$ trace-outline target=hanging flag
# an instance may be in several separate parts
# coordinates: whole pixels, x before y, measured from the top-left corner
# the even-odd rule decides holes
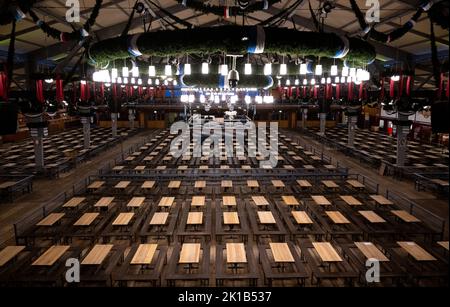
[[[58,78],[56,80],[56,101],[60,103],[64,100],[64,93],[63,84],[63,80],[62,80]]]
[[[339,100],[340,98],[340,84],[337,84],[336,87],[336,99]]]
[[[349,101],[353,100],[353,82],[349,82],[348,85],[348,99]]]
[[[395,82],[391,77],[390,84],[390,97],[393,98],[395,97]]]
[[[41,103],[42,104],[46,103],[45,102],[43,91],[43,81],[41,80],[36,80],[36,95],[37,101]]]
[[[412,79],[412,76],[408,76],[407,78],[406,89],[406,95],[409,97],[411,94],[411,88],[414,83]]]
[[[6,101],[8,99],[7,82],[7,74],[3,72],[0,72],[0,98],[1,98]]]
[[[402,97],[403,96],[404,84],[404,78],[403,74],[401,74],[399,83],[398,94],[398,98]]]

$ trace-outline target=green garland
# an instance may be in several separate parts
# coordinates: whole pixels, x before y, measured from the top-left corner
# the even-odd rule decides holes
[[[219,27],[186,29],[168,31],[160,31],[137,34],[136,46],[143,55],[164,57],[171,56],[180,56],[188,54],[212,54],[216,53],[247,54],[249,46],[249,38],[255,28],[248,26],[241,27],[237,26],[223,26]],[[332,58],[342,51],[345,46],[344,40],[334,33],[324,33],[297,31],[292,29],[269,27],[264,28],[265,36],[265,42],[264,53],[287,55],[311,56]],[[126,37],[113,38],[95,43],[90,47],[89,56],[97,64],[105,63],[119,59],[129,58],[129,43],[133,38],[132,34]],[[348,38],[349,44],[349,51],[346,55],[346,59],[355,63],[364,64],[372,62],[376,56],[375,49],[369,43],[357,38]]]
[[[251,4],[244,8],[242,8],[239,6],[219,6],[207,4],[203,3],[203,1],[193,0],[176,0],[181,4],[189,8],[202,12],[206,14],[211,13],[220,16],[225,16],[229,17],[241,15],[244,13],[251,13],[257,11],[266,9],[279,2],[282,0],[277,0],[257,1]]]

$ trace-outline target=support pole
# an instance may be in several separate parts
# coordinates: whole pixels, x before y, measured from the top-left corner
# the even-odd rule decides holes
[[[118,114],[116,113],[111,113],[111,119],[112,135],[113,137],[117,137],[117,122]]]
[[[134,123],[136,116],[135,118],[135,113],[134,109],[129,109],[128,120],[129,118],[129,127],[130,129],[134,129]]]
[[[397,126],[397,145],[396,162],[397,166],[405,166],[406,161],[408,146],[407,138],[410,130],[411,121],[408,120],[408,115],[400,114],[399,112],[397,120],[393,123]]]
[[[319,134],[323,136],[325,135],[326,123],[326,115],[328,114],[324,113],[319,113],[320,125],[320,130]]]
[[[354,145],[355,129],[358,117],[358,111],[356,110],[349,110],[346,113],[347,118],[348,116],[348,147],[354,148]]]
[[[84,147],[85,149],[89,149],[90,147],[90,117],[81,117],[81,122],[83,126],[83,131]]]
[[[35,114],[31,115],[25,115],[27,123],[27,125],[30,130],[30,134],[32,138],[34,147],[35,163],[36,172],[41,174],[44,170],[45,165],[44,162],[44,149],[43,138],[48,136],[48,123],[44,118],[43,114]]]
[[[305,130],[307,129],[307,125],[306,124],[307,120],[307,116],[308,110],[307,108],[303,108],[302,111],[302,120],[301,125],[302,123],[302,129]]]

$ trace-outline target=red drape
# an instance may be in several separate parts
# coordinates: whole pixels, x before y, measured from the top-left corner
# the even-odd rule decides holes
[[[450,84],[448,79],[447,78],[446,93],[446,97],[449,98],[450,90],[449,84]]]
[[[403,96],[404,84],[404,78],[403,73],[400,77],[398,92],[398,96],[399,98]]]
[[[353,82],[349,82],[348,85],[348,100],[353,100]]]
[[[43,92],[43,81],[41,80],[36,80],[36,97],[39,103],[44,104],[45,100]]]
[[[437,95],[438,95],[437,97],[438,99],[442,99],[442,96],[444,84],[444,75],[445,74],[441,73],[440,82],[439,89]]]
[[[104,97],[104,83],[102,82],[100,86],[100,95],[103,101]]]
[[[56,79],[56,101],[58,102],[62,102],[64,99],[64,93],[63,84],[63,80],[59,79]]]
[[[363,97],[364,85],[362,81],[359,87],[359,90],[358,99],[362,99]]]
[[[80,98],[82,101],[86,101],[87,100],[86,97],[86,84],[81,82],[80,83]]]
[[[409,96],[411,95],[411,87],[413,83],[412,80],[412,76],[408,76],[407,78],[406,87],[406,95]]]
[[[314,86],[313,87],[314,98],[317,99],[318,97],[318,87]]]
[[[390,84],[390,97],[393,98],[395,97],[395,81],[391,80],[393,79],[391,77]]]
[[[8,98],[7,83],[7,74],[3,72],[0,72],[0,97],[5,100],[9,99]]]

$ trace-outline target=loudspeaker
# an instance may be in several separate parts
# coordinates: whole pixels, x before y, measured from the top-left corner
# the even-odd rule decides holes
[[[447,101],[438,101],[431,105],[431,114],[432,132],[435,133],[446,133],[450,132],[449,107],[449,102]]]
[[[5,102],[0,102],[0,135],[16,134],[17,130],[18,108],[16,104],[15,103]]]

